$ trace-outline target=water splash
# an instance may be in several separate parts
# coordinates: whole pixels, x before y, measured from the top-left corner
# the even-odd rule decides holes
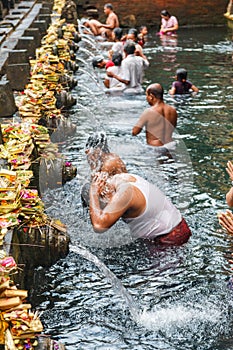
[[[199,334],[198,333],[200,329],[200,324],[218,325],[222,318],[223,309],[219,306],[215,306],[214,303],[208,300],[203,300],[196,304],[188,303],[184,306],[179,302],[179,303],[174,302],[171,307],[171,301],[168,301],[169,305],[157,306],[151,311],[145,310],[147,309],[142,310],[122,283],[110,269],[96,256],[84,247],[77,243],[75,246],[70,247],[71,251],[80,255],[86,259],[94,263],[105,276],[108,281],[112,285],[113,289],[125,302],[128,308],[134,322],[147,329],[156,332],[164,332],[170,336],[173,333],[177,335],[177,331],[183,333],[187,329],[193,333]]]
[[[161,331],[168,333],[166,334],[176,331],[180,328],[180,329],[184,329],[187,325],[194,330],[194,323],[198,331],[200,323],[210,323],[214,324],[218,323],[221,318],[221,311],[210,303],[209,308],[205,301],[205,303],[197,305],[187,306],[173,304],[175,305],[164,307],[159,306],[152,311],[148,311],[144,310],[139,316],[137,320],[138,323],[147,329],[158,332]]]

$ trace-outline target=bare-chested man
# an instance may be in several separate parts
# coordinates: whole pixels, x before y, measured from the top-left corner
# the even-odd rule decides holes
[[[163,146],[169,149],[169,145],[175,142],[172,139],[172,134],[177,124],[177,113],[175,108],[169,105],[164,103],[163,98],[163,88],[160,84],[156,83],[148,86],[146,92],[146,98],[148,102],[151,107],[145,110],[140,117],[136,123],[132,130],[132,135],[135,136],[139,134],[142,130],[145,125],[146,132],[146,140],[149,145],[158,147]]]
[[[113,5],[109,3],[104,5],[104,13],[107,15],[106,24],[104,24],[98,21],[99,20],[92,19],[86,22],[85,25],[90,28],[94,35],[96,36],[101,35],[105,37],[109,40],[112,40],[112,32],[114,28],[119,27],[119,21],[117,16],[113,10]]]

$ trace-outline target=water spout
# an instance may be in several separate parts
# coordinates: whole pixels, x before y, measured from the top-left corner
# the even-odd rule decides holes
[[[76,57],[76,60],[78,60],[84,64],[84,65],[88,65],[88,62],[85,60],[79,57]]]
[[[105,276],[107,279],[111,284],[115,292],[122,298],[123,298],[127,305],[129,309],[131,315],[134,321],[135,320],[136,321],[141,313],[141,311],[130,294],[120,281],[111,270],[107,269],[109,268],[93,254],[84,247],[79,244],[75,246],[70,247],[70,250],[80,255],[86,259],[94,263]]]
[[[85,33],[81,34],[82,39],[83,38],[85,38],[90,42],[91,42],[95,45],[97,45],[98,44],[99,46],[99,42],[93,38],[93,36],[88,35],[90,34],[83,34]]]
[[[83,72],[83,73],[88,75],[96,84],[103,92],[104,90],[102,86],[101,86],[99,82],[97,77],[92,75],[90,72],[82,68],[79,68],[79,72]]]
[[[76,107],[77,106],[81,107],[81,109],[85,110],[89,113],[94,117],[95,117],[94,113],[87,107],[79,103],[76,103]]]
[[[103,55],[102,54],[98,48],[97,49],[96,42],[93,42],[89,40],[86,38],[85,39],[82,35],[82,41],[87,43],[91,45],[97,52],[99,55]]]
[[[89,50],[82,47],[79,47],[79,53],[81,51],[87,54],[88,56],[95,57],[95,54],[94,54]]]

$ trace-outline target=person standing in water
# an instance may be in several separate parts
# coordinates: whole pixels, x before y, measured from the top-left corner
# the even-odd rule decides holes
[[[117,27],[116,29],[115,27],[112,33],[112,37],[114,42],[111,48],[108,52],[108,55],[111,60],[114,53],[121,53],[123,57],[124,51],[124,43],[121,39],[123,34],[123,32],[122,28]]]
[[[143,80],[144,73],[144,69],[145,69],[150,65],[147,59],[140,56],[135,56],[135,51],[136,47],[134,42],[130,40],[125,43],[124,48],[125,57],[122,62],[122,66],[121,75],[118,75],[111,72],[107,72],[108,76],[117,80],[122,83],[126,85],[126,88],[124,89],[124,93],[134,94],[143,92],[143,89],[141,85]]]
[[[95,232],[101,233],[106,231],[110,228],[120,219],[127,223],[133,237],[145,239],[152,243],[169,246],[174,245],[178,246],[187,242],[191,235],[190,229],[179,211],[163,193],[159,188],[137,175],[126,173],[118,173],[113,176],[105,178],[105,183],[98,180],[98,176],[93,178],[90,189],[90,217]],[[104,188],[108,188],[108,195],[105,207],[101,208],[101,194]]]
[[[126,85],[122,83],[115,79],[108,76],[108,72],[112,72],[112,73],[117,75],[121,75],[121,71],[122,55],[121,53],[115,52],[112,57],[112,61],[114,64],[114,66],[108,68],[106,72],[107,73],[105,77],[104,84],[106,88],[111,89],[110,91],[114,92],[115,91],[123,91],[126,87]]]
[[[162,10],[160,14],[161,16],[161,26],[159,34],[164,35],[176,35],[179,27],[177,18],[176,17],[171,15],[167,10]]]
[[[146,97],[147,101],[151,107],[146,109],[142,114],[134,126],[132,130],[132,135],[135,136],[139,134],[145,126],[146,132],[146,140],[148,145],[158,147],[164,146],[167,150],[175,149],[174,148],[176,144],[172,139],[173,132],[176,127],[177,123],[177,118],[178,116],[175,108],[165,103],[164,102],[163,97],[164,91],[162,85],[155,83],[148,86],[146,90]]]
[[[148,31],[147,26],[144,25],[140,27],[138,37],[138,44],[140,44],[143,48],[145,44],[145,43],[147,40]]]
[[[198,93],[199,91],[199,89],[188,80],[187,79],[187,70],[182,68],[178,68],[176,72],[176,82],[175,80],[172,84],[172,88],[168,91],[171,95],[180,94],[178,95],[185,94],[190,94],[190,92]]]

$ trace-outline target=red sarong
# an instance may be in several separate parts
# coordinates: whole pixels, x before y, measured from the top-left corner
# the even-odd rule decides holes
[[[187,242],[192,234],[190,229],[187,223],[184,218],[183,218],[179,224],[170,232],[167,234],[159,236],[154,239],[153,240],[154,243],[158,244],[169,245],[173,245],[178,246],[183,244]]]

